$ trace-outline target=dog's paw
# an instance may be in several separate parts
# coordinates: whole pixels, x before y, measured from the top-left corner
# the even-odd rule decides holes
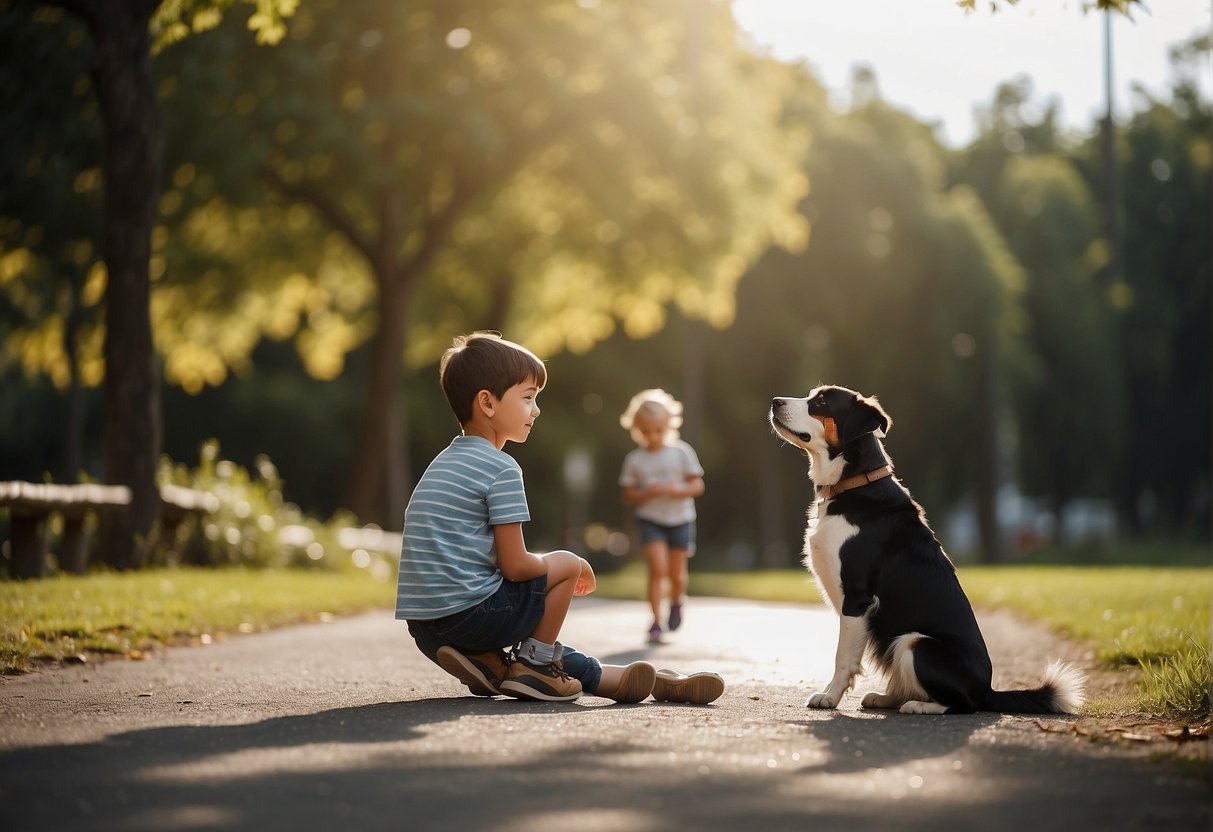
[[[936,715],[946,713],[947,706],[934,702],[913,700],[910,700],[900,705],[899,712],[903,714],[917,714]]]
[[[887,708],[889,705],[885,695],[877,691],[869,691],[862,696],[861,703],[862,708]]]
[[[835,709],[840,698],[831,695],[829,691],[821,691],[811,695],[806,703],[806,707],[821,709]]]

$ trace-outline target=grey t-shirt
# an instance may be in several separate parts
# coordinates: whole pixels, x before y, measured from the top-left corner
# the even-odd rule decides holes
[[[689,478],[703,476],[704,472],[694,450],[685,442],[679,440],[654,452],[640,447],[630,452],[625,458],[619,481],[620,486],[643,489],[655,483],[676,483],[681,485]],[[647,501],[637,506],[635,512],[638,518],[666,526],[678,526],[696,519],[694,499],[689,497],[678,498],[661,496]]]

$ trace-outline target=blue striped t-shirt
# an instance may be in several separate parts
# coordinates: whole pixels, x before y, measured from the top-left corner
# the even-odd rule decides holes
[[[482,437],[461,435],[435,457],[417,484],[405,512],[395,619],[431,620],[471,608],[495,592],[504,579],[497,565],[493,526],[530,520],[521,470],[515,459]]]

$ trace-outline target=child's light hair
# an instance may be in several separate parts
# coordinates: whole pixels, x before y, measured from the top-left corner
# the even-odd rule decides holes
[[[634,441],[640,445],[644,445],[644,437],[635,426],[636,416],[654,416],[665,415],[669,417],[667,434],[664,439],[666,445],[675,442],[679,436],[679,429],[683,423],[683,405],[663,389],[655,388],[640,391],[631,398],[627,408],[620,418],[620,425],[629,431]]]

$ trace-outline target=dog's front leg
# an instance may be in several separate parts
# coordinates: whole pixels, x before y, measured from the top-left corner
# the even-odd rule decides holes
[[[850,687],[854,678],[861,668],[862,658],[869,639],[868,617],[841,615],[834,674],[826,690],[812,694],[806,703],[806,707],[829,709],[836,708],[842,696]]]

